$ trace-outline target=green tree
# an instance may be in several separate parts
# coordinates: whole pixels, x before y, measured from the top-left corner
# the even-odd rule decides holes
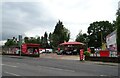
[[[83,35],[81,30],[76,37],[75,41],[85,43],[84,49],[87,49],[88,45],[88,39],[89,41],[88,36],[86,33],[83,33]]]
[[[37,37],[36,42],[38,44],[40,44],[40,37]]]
[[[14,36],[13,39],[7,39],[7,43],[6,41],[5,46],[9,47],[12,46],[17,46],[18,45],[17,40]]]
[[[64,41],[68,42],[70,38],[70,31],[64,27],[63,23],[59,20],[55,27],[54,32],[50,35],[52,35],[52,39],[51,37],[52,41],[51,42],[54,47],[57,47],[59,44],[64,42]]]
[[[29,38],[27,43],[37,43],[37,41],[35,37],[31,37]]]
[[[48,39],[50,48],[54,48],[52,46],[52,33],[50,31]]]
[[[84,36],[85,34],[83,36],[82,31],[80,31],[76,37],[75,41],[82,42],[84,43],[85,42],[85,38],[87,37]]]
[[[42,35],[40,41],[41,48],[44,48],[44,45],[43,47],[44,43],[44,37]]]
[[[104,43],[106,40],[106,36],[115,30],[116,26],[115,28],[115,25],[112,24],[108,21],[98,21],[100,22],[97,21],[92,23],[91,23],[89,27],[88,26],[88,31],[87,31],[89,35],[88,38],[89,36],[89,42],[88,43],[89,47],[97,47],[95,48],[100,47],[101,47],[103,41]]]
[[[120,46],[119,48],[120,44],[120,8],[117,12],[116,24],[117,28],[117,51],[120,52]]]
[[[70,31],[66,28],[64,27],[61,33],[62,33],[63,36],[61,37],[65,40],[64,41],[68,42],[70,38]]]
[[[33,43],[40,44],[40,37],[34,38],[36,37],[24,37],[24,42],[27,43]]]
[[[29,38],[28,37],[24,37],[24,41],[25,43],[29,43]]]
[[[44,37],[43,44],[44,48],[48,48],[49,47],[48,42],[48,36],[47,32],[44,33]]]

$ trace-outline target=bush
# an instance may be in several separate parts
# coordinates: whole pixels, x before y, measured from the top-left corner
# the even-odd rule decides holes
[[[90,56],[90,52],[86,51],[84,53],[85,56]]]

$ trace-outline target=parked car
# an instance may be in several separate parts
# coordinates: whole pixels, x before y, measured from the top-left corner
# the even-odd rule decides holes
[[[39,49],[39,53],[41,54],[42,53],[52,53],[54,51],[51,49]]]
[[[40,47],[39,52],[41,54],[45,52],[45,49],[41,49]]]
[[[51,49],[46,49],[46,53],[52,53],[54,51]]]

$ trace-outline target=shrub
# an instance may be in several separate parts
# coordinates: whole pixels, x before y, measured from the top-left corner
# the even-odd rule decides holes
[[[84,53],[85,56],[90,56],[90,52],[86,51]]]

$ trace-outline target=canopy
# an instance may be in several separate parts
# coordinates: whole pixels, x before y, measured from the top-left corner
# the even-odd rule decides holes
[[[59,44],[61,45],[84,45],[84,43],[78,42],[65,42],[63,43]]]

